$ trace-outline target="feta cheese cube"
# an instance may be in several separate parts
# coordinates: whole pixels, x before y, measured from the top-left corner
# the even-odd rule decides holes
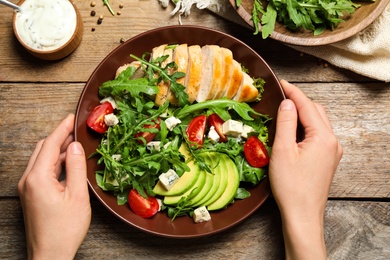
[[[211,126],[207,136],[209,140],[213,143],[215,143],[219,142],[220,137],[218,133],[216,131],[214,126]]]
[[[253,131],[254,133],[254,129],[250,126],[246,125],[243,125],[243,131],[241,135],[242,137],[247,138],[248,138],[248,134],[252,133]]]
[[[167,127],[171,132],[175,126],[181,123],[181,122],[182,121],[177,118],[173,116],[170,117],[165,120],[165,123]]]
[[[119,121],[117,117],[117,116],[112,113],[110,114],[108,114],[104,116],[104,122],[109,126],[114,126],[119,123]]]
[[[159,177],[159,179],[162,185],[168,190],[170,190],[173,186],[179,179],[179,177],[175,171],[171,169],[166,172],[167,173],[162,173]]]
[[[102,104],[106,102],[112,103],[111,104],[114,109],[118,109],[118,106],[115,100],[110,96],[105,98],[104,98],[99,102]]]
[[[223,134],[235,137],[239,137],[242,134],[243,130],[243,123],[235,120],[229,119],[222,124],[222,128]]]
[[[161,143],[160,141],[152,141],[148,143],[147,142],[146,146],[149,151],[151,151],[155,150],[160,151],[160,147]]]
[[[193,219],[195,223],[198,223],[211,220],[211,217],[208,211],[205,206],[203,206],[194,210]]]
[[[113,154],[112,157],[115,161],[120,161],[122,159],[121,154]]]

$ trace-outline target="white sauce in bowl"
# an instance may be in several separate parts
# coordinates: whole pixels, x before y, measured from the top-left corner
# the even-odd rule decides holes
[[[22,11],[17,13],[16,18],[16,30],[18,35],[23,42],[31,48],[38,50],[45,51],[54,50],[62,46],[71,39],[76,29],[76,12],[69,0],[27,0],[21,5]]]

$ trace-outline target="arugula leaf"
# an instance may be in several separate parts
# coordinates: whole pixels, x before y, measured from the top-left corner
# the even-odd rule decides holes
[[[167,207],[168,209],[168,215],[171,219],[171,222],[173,222],[175,218],[179,216],[183,216],[189,213],[193,213],[194,209],[190,206],[188,205],[191,201],[192,196],[193,198],[193,193],[198,189],[197,187],[193,189],[192,190],[188,196],[184,197],[181,198],[177,204],[176,207]]]
[[[239,187],[237,190],[236,194],[234,198],[235,199],[244,199],[250,197],[250,195],[251,195],[249,191],[248,191],[244,188]]]
[[[234,161],[237,166],[240,177],[240,181],[245,182],[251,183],[254,185],[258,184],[265,176],[266,170],[265,168],[257,168],[250,166],[247,162],[244,157],[236,157]]]
[[[269,36],[271,35],[274,30],[275,25],[277,16],[277,12],[273,5],[272,4],[268,4],[266,11],[263,16],[261,20],[263,26],[262,29],[262,38],[265,39]],[[256,31],[255,34],[257,34]]]
[[[257,112],[246,103],[240,102],[225,98],[221,98],[223,99],[209,100],[185,106],[181,109],[179,109],[174,112],[174,116],[180,119],[187,116],[192,113],[205,110],[211,110],[218,114],[225,121],[231,118],[226,112],[223,113],[222,111],[227,111],[228,109],[232,109],[238,113],[242,119],[247,120],[254,120],[250,115],[251,114],[259,116],[266,118],[267,116]]]
[[[265,13],[264,9],[262,5],[262,1],[260,0],[254,0],[253,7],[252,15],[252,19],[254,26],[255,30],[254,35],[257,35],[259,31],[260,17],[260,15]],[[239,6],[238,3],[237,6]]]
[[[99,88],[99,95],[104,97],[111,96],[114,98],[121,98],[125,96],[130,96],[134,98],[140,98],[141,93],[151,96],[158,93],[158,87],[156,86],[150,85],[149,81],[145,78],[131,79],[129,78],[135,73],[136,67],[130,66],[123,71],[122,71],[116,79],[104,82]]]

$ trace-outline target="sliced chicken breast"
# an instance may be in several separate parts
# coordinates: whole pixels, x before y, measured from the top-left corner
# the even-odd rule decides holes
[[[167,44],[163,44],[163,45],[158,46],[152,49],[151,57],[154,61],[155,60],[159,57],[161,57],[164,53],[164,51],[167,46]]]
[[[187,76],[188,58],[188,45],[186,44],[179,44],[173,51],[173,60],[176,64],[177,66],[177,70],[175,71],[186,73],[185,77],[184,77],[177,79],[177,83],[182,84],[184,87]],[[168,101],[173,104],[178,104],[178,100],[172,91],[169,88],[168,95]]]
[[[223,96],[229,98],[227,99],[232,99],[237,93],[243,81],[243,72],[241,66],[237,61],[233,59],[232,64],[232,73],[229,84],[226,88],[226,91]]]
[[[222,59],[221,50],[219,46],[213,45],[206,45],[202,47],[202,64],[201,83],[197,98],[196,100],[199,102],[212,99],[215,95],[219,88],[223,73]]]
[[[116,70],[115,77],[116,78],[118,77],[120,73],[127,69],[128,67],[132,66],[138,69],[139,68],[141,67],[141,62],[139,61],[133,61],[133,62],[126,64],[125,64],[121,66]]]
[[[162,81],[158,84],[159,91],[160,92],[156,94],[155,100],[155,104],[159,106],[163,105],[167,100],[168,96],[169,88],[169,84],[171,83]],[[168,56],[162,63],[163,68],[165,66],[172,61],[173,50],[170,48],[166,48],[164,51],[163,56],[168,55]]]
[[[258,90],[253,84],[254,81],[247,73],[243,72],[243,80],[241,85],[237,93],[234,97],[233,100],[235,100],[241,102],[250,102],[255,101],[258,95]]]
[[[191,45],[193,46],[188,46],[188,63],[187,70],[186,74],[187,74],[185,82],[186,91],[189,97],[189,102],[192,103],[196,100],[200,86],[202,66],[202,60],[201,47],[198,45]]]
[[[221,51],[222,63],[223,70],[219,87],[214,96],[213,99],[217,99],[222,98],[225,94],[227,89],[230,85],[230,81],[233,73],[233,55],[232,51],[226,48],[221,47]]]

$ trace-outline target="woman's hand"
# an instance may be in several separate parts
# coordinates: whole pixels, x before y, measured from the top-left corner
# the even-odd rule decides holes
[[[91,221],[91,210],[88,191],[86,172],[86,158],[81,144],[73,141],[72,133],[74,124],[74,115],[69,115],[47,138],[38,142],[32,154],[27,167],[18,184],[18,190],[23,210],[29,258],[50,259],[73,259],[87,232]],[[58,181],[65,162],[66,176],[65,180]]]
[[[326,251],[323,230],[323,219],[327,200],[332,180],[342,155],[342,148],[334,134],[329,120],[323,107],[309,100],[301,90],[286,81],[282,80],[281,83],[288,99],[283,101],[280,106],[277,119],[277,126],[269,168],[269,176],[273,194],[281,212],[287,259],[326,259]],[[297,144],[296,139],[296,133],[298,117],[303,126],[305,133],[305,139]]]

